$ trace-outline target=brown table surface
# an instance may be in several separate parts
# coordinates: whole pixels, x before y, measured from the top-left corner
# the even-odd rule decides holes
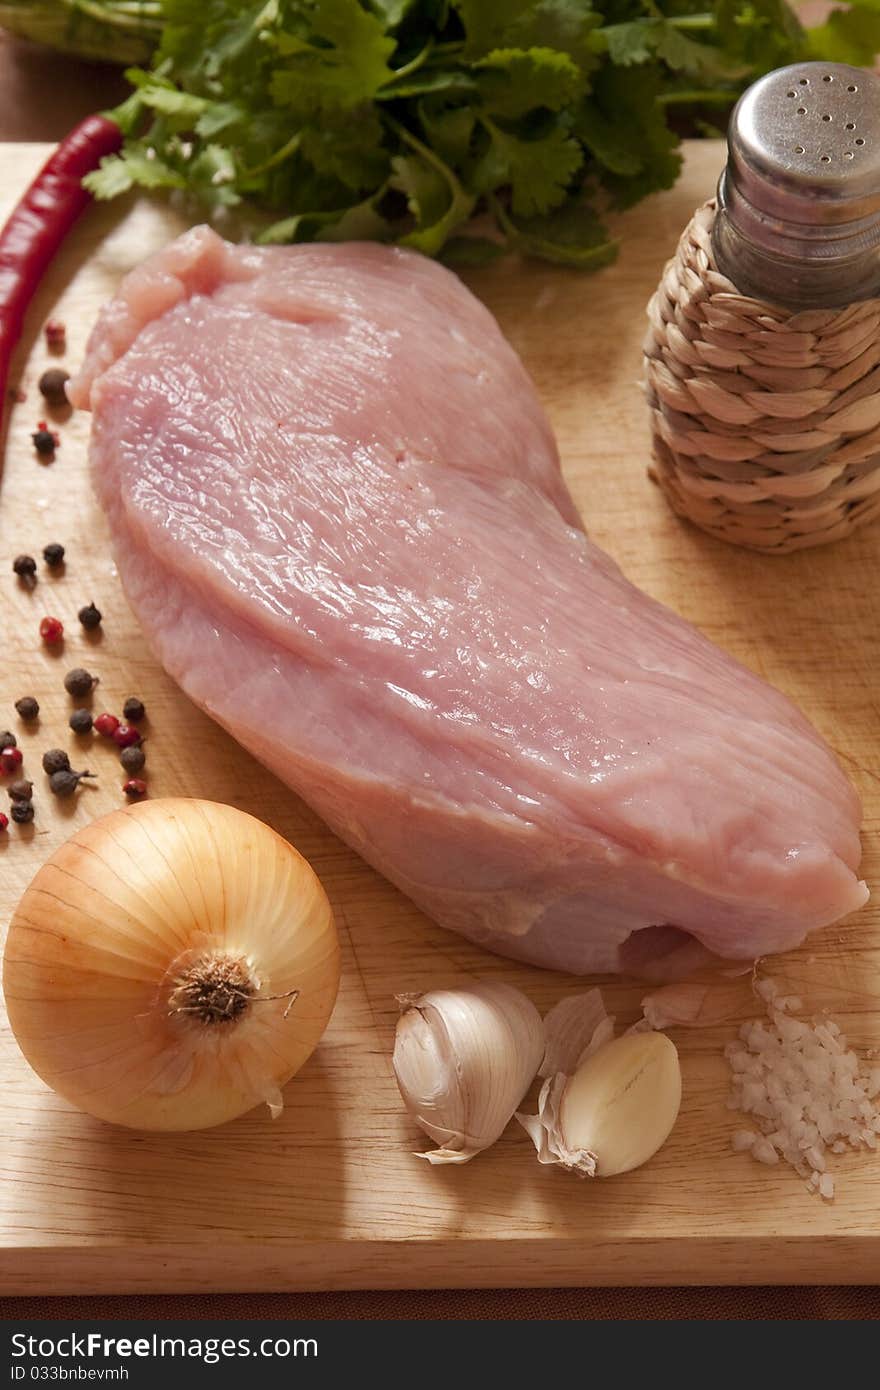
[[[165,1319],[180,1317],[411,1319],[608,1319],[631,1318],[668,1319],[873,1319],[880,1316],[880,1289],[868,1288],[752,1288],[647,1289],[473,1290],[216,1295],[25,1298],[0,1300],[0,1314],[4,1319],[125,1317]],[[114,104],[126,90],[116,68],[79,62],[0,36],[0,141],[44,141],[58,139],[87,112]]]

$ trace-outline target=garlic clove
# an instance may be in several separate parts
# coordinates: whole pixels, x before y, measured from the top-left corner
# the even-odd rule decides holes
[[[516,989],[499,982],[482,981],[466,988],[430,991],[418,997],[402,996],[403,1010],[396,1029],[393,1066],[404,1102],[419,1126],[440,1147],[418,1155],[433,1164],[465,1162],[498,1140],[535,1076],[544,1051],[544,1034],[540,1015],[528,999]]]
[[[657,1152],[670,1134],[679,1111],[681,1099],[681,1074],[677,1050],[669,1038],[661,1032],[626,1034],[610,1042],[586,1059],[567,1083],[557,1103],[557,1146],[563,1166],[604,1177],[622,1174],[642,1165]]]
[[[540,1164],[559,1165],[584,1176],[611,1176],[639,1166],[654,1154],[671,1132],[681,1102],[681,1077],[676,1048],[664,1034],[643,1031],[644,1021],[615,1041],[602,1041],[607,1032],[607,1019],[599,1022],[581,1062],[571,1077],[560,1071],[546,1079],[539,1094],[537,1114],[516,1117],[533,1141]]]

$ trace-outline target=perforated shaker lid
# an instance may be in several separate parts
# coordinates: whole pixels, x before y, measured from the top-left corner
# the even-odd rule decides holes
[[[851,277],[852,298],[864,296],[866,280],[878,281],[880,270],[880,78],[865,70],[842,64],[809,62],[781,68],[762,77],[743,94],[734,110],[728,130],[728,162],[719,184],[719,208],[734,234],[714,239],[720,266],[735,282],[742,238],[750,244],[750,252],[774,263],[809,264],[817,275],[816,302],[821,302],[830,282],[837,281],[837,302],[844,302],[847,276]]]

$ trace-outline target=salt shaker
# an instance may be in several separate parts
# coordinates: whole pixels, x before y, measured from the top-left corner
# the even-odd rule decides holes
[[[837,540],[880,512],[880,78],[844,64],[801,63],[769,73],[742,94],[728,129],[728,158],[715,198],[696,210],[648,308],[650,325],[645,344],[645,374],[654,445],[653,475],[677,512],[722,539],[774,554]]]

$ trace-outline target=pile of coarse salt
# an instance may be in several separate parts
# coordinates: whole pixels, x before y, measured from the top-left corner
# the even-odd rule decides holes
[[[862,1060],[850,1049],[837,1024],[829,1020],[808,1022],[790,1015],[803,1008],[800,998],[780,995],[772,980],[758,981],[755,988],[767,1006],[768,1019],[757,1019],[741,1025],[738,1041],[729,1043],[724,1050],[734,1075],[728,1107],[754,1116],[758,1130],[738,1130],[731,1139],[734,1150],[749,1151],[755,1160],[772,1165],[782,1157],[807,1181],[808,1189],[830,1200],[834,1194],[834,1179],[826,1170],[826,1152],[841,1154],[847,1147],[876,1149],[880,1125],[880,1064]]]

